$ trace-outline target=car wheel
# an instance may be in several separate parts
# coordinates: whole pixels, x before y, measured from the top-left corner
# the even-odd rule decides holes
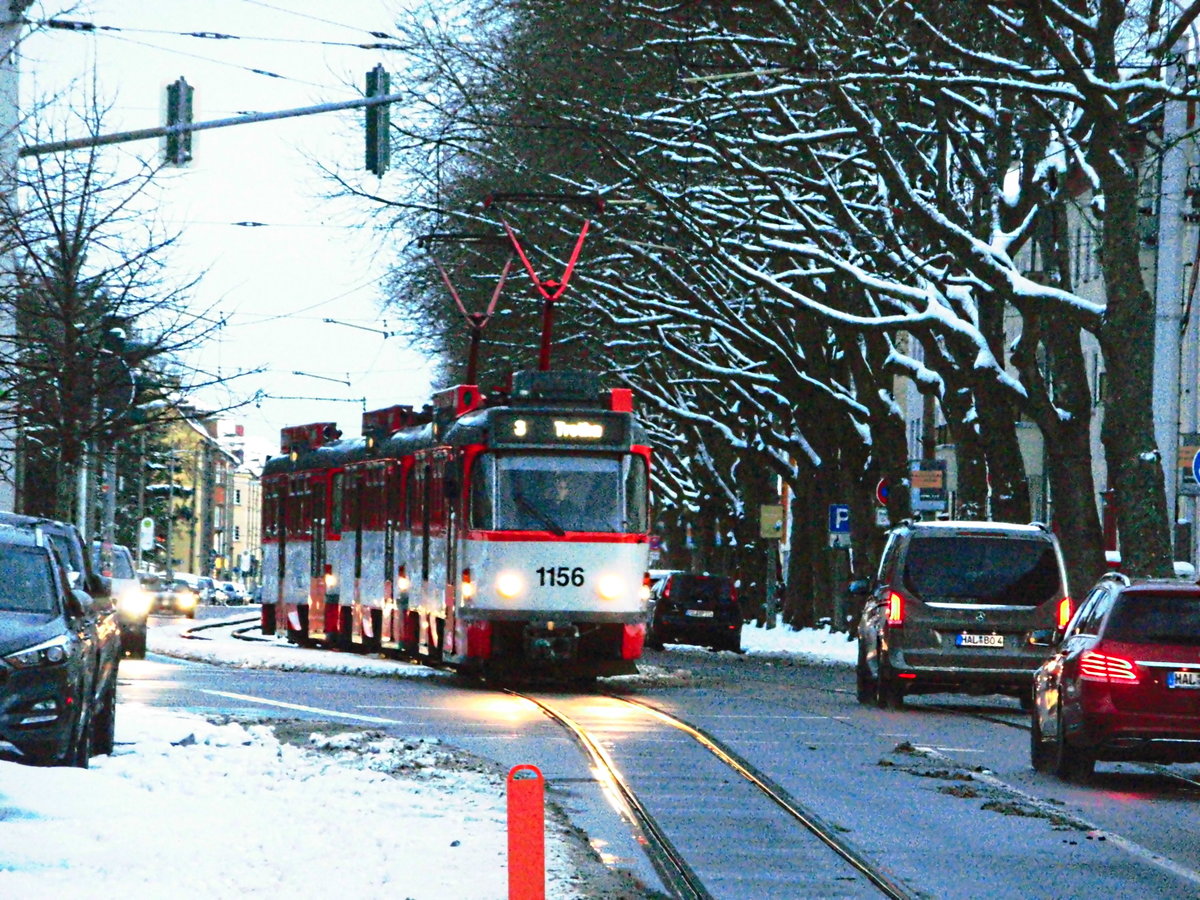
[[[1030,742],[1030,760],[1033,769],[1040,772],[1049,772],[1054,754],[1054,749],[1050,743],[1046,741],[1040,725],[1039,717],[1035,709],[1031,715]]]
[[[97,755],[111,755],[115,745],[115,718],[116,696],[116,684],[115,679],[106,691],[100,711],[94,718],[92,744],[92,751]]]
[[[1057,722],[1057,734],[1053,745],[1050,763],[1053,774],[1065,781],[1084,781],[1094,772],[1094,759],[1084,751],[1071,745],[1066,738],[1060,709]]]
[[[865,647],[860,643],[858,653],[858,661],[856,669],[856,696],[859,703],[865,705],[870,705],[875,702],[876,694],[876,682],[870,671],[866,658]]]
[[[881,650],[879,656],[878,673],[876,681],[876,704],[880,709],[897,710],[902,709],[904,704],[904,695],[903,688],[895,674],[886,655]]]

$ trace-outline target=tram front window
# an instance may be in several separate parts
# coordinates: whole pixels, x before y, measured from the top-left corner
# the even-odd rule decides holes
[[[627,476],[623,469],[629,463],[619,458],[601,458],[566,456],[511,455],[494,457],[494,479],[473,477],[474,509],[488,512],[493,519],[489,526],[499,530],[522,530],[549,531],[556,534],[572,531],[620,533],[631,529],[624,495]],[[475,471],[483,475],[489,467],[485,464]],[[478,521],[476,527],[490,527]],[[480,491],[491,496],[479,496]]]

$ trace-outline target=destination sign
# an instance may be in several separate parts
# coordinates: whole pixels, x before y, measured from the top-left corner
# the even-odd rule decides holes
[[[551,447],[563,445],[582,445],[605,449],[628,449],[629,443],[627,415],[603,411],[589,411],[585,414],[505,411],[494,413],[492,419],[491,442],[494,446]]]

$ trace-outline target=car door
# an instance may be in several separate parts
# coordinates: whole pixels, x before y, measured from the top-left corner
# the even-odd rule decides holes
[[[1099,638],[1100,625],[1112,605],[1116,592],[1113,586],[1100,586],[1094,590],[1065,634],[1057,656],[1060,660],[1054,675],[1055,719],[1047,722],[1047,735],[1057,735],[1060,722],[1069,733],[1081,720],[1080,700],[1081,692],[1079,676],[1080,662],[1083,653],[1095,646]]]

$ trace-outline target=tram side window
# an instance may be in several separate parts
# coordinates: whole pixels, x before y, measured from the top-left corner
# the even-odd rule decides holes
[[[648,505],[647,468],[643,456],[631,455],[627,460],[628,469],[625,482],[625,512],[624,531],[632,533],[648,532]]]
[[[341,533],[343,522],[343,505],[345,501],[344,492],[344,472],[338,472],[333,474],[331,490],[332,495],[331,502],[331,516],[330,531],[334,533]]]
[[[493,528],[493,506],[492,465],[493,457],[489,454],[480,454],[473,460],[470,474],[471,524],[473,528],[486,530]]]

